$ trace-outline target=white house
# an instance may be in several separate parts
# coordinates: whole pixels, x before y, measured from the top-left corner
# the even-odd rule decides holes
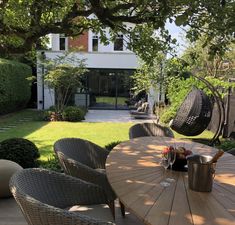
[[[92,108],[121,109],[128,108],[126,102],[129,99],[130,95],[131,84],[130,77],[137,68],[138,66],[138,58],[134,53],[127,49],[128,37],[120,33],[114,42],[111,42],[107,45],[101,44],[99,34],[96,34],[89,30],[89,31],[85,33],[77,38],[72,38],[59,34],[50,34],[51,42],[51,50],[48,51],[38,52],[45,55],[45,57],[52,59],[59,55],[64,53],[64,51],[77,47],[82,48],[76,53],[74,53],[77,58],[86,59],[86,65],[89,70],[84,81],[86,87],[85,91],[80,89],[75,96],[75,104],[82,105]],[[39,60],[38,59],[37,73],[38,105],[38,109],[46,109],[53,105],[55,100],[53,90],[48,89],[42,78],[45,71]],[[158,99],[155,93],[151,92],[149,95],[149,102],[152,106],[154,99]],[[106,32],[108,39],[109,37],[109,30],[107,27]]]

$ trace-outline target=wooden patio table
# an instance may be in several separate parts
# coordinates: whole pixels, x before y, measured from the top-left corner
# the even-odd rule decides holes
[[[230,225],[235,225],[235,157],[230,154],[226,153],[218,160],[216,167],[216,175],[214,181],[212,192],[197,192],[193,191],[188,188],[187,172],[171,171],[167,170],[166,177],[174,177],[175,181],[168,187],[163,188],[160,184],[164,177],[164,168],[160,166],[161,152],[165,146],[175,145],[176,146],[182,146],[196,153],[206,155],[214,155],[218,149],[209,146],[181,139],[176,139],[164,137],[143,137],[130,140],[117,145],[111,152],[107,159],[106,168],[108,179],[113,189],[119,198],[127,208],[142,220],[145,224],[158,225]]]

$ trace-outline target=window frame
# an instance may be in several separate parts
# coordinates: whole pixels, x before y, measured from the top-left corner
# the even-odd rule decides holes
[[[65,34],[59,34],[59,49],[60,51],[64,51],[67,50],[67,45],[66,47],[67,41],[67,36],[66,38]],[[63,44],[64,45],[62,49],[62,43],[61,44],[62,39],[64,43]]]
[[[98,35],[93,35],[92,38],[92,52],[97,52],[99,48],[99,39]],[[94,41],[97,41],[96,45],[94,45]]]
[[[114,49],[113,47],[114,51],[124,51],[124,38],[123,34],[118,34],[116,38],[115,37],[114,45]],[[121,43],[118,42],[122,41],[121,42]]]

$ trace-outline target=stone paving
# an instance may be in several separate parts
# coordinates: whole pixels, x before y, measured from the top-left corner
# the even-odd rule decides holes
[[[25,117],[20,119],[19,119],[13,123],[8,124],[0,126],[0,133],[3,133],[13,128],[15,128],[19,125],[25,122],[28,122],[33,120],[33,118],[31,117]]]
[[[22,213],[19,207],[16,203],[14,199],[15,198],[6,198],[4,199],[0,199],[0,225],[28,225],[25,219],[24,218]],[[116,205],[116,221],[115,219],[116,225],[144,225],[138,218],[128,212],[126,212],[126,217],[124,218],[122,218],[118,204],[117,202]]]
[[[83,122],[132,122],[136,123],[147,122],[156,122],[156,118],[153,116],[152,115],[152,119],[135,119],[130,115],[129,110],[89,110],[85,117],[85,121]]]

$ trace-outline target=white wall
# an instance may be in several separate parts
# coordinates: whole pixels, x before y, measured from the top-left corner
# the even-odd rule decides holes
[[[99,42],[98,43],[98,52],[113,52],[117,53],[128,52],[132,52],[127,48],[128,42],[129,44],[129,39],[127,35],[123,35],[124,43],[123,47],[123,51],[114,51],[114,44],[111,40],[108,45],[104,45],[104,44],[100,42],[100,34],[93,33],[90,29],[88,32],[88,52],[92,52],[92,39],[93,35],[97,35],[98,37]],[[60,35],[58,34],[50,34],[51,42],[52,51],[59,51],[59,39]],[[110,39],[110,28],[106,28],[105,30],[107,39]],[[66,51],[68,48],[68,39],[66,39]],[[131,24],[126,24],[127,27],[131,27]]]
[[[50,34],[49,38],[52,40],[50,40],[51,44],[51,47],[52,51],[58,51],[60,50],[59,41],[60,35],[58,34]],[[66,38],[65,41],[65,50],[68,50],[68,38]]]
[[[81,53],[72,53],[74,56],[80,59],[86,59],[86,67],[88,68],[117,69],[136,69],[139,65],[137,56],[133,53],[104,53],[96,52],[88,53],[90,52],[84,53],[79,52]],[[43,72],[43,68],[41,64],[39,58],[37,61],[37,89],[38,97],[37,101],[38,105],[38,109],[43,109],[43,101],[44,103],[44,109],[47,109],[55,103],[54,92],[53,90],[49,89],[43,81],[42,76]],[[48,59],[53,59],[57,57],[58,55],[62,55],[64,51],[44,51],[45,55]],[[43,85],[44,87],[44,100],[43,97]],[[38,52],[39,54],[42,52]]]
[[[123,47],[123,51],[114,51],[114,44],[111,40],[108,45],[104,45],[104,44],[100,42],[100,34],[93,33],[91,30],[89,30],[88,35],[88,51],[91,52],[92,52],[92,37],[97,34],[99,42],[98,43],[98,52],[113,52],[118,53],[127,52],[131,52],[127,47],[129,40],[127,35],[123,35],[124,42]],[[110,40],[111,36],[110,38],[109,28],[107,28],[105,29],[106,35],[106,37]]]
[[[43,67],[40,63],[40,61],[38,61],[37,64],[37,108],[41,110],[42,109],[47,109],[51,106],[53,106],[55,102],[54,91],[53,89],[49,89],[45,83],[43,79],[43,73],[45,73],[45,69]]]
[[[76,53],[72,53],[74,56],[80,59],[86,59],[85,63],[87,68],[99,68],[118,69],[136,69],[139,65],[137,56],[133,53],[120,53],[114,52],[110,53],[92,52],[78,52]],[[60,51],[45,51],[46,57],[52,59],[54,59],[56,56],[64,54]]]
[[[59,51],[59,34],[51,34],[51,47],[52,51]]]

